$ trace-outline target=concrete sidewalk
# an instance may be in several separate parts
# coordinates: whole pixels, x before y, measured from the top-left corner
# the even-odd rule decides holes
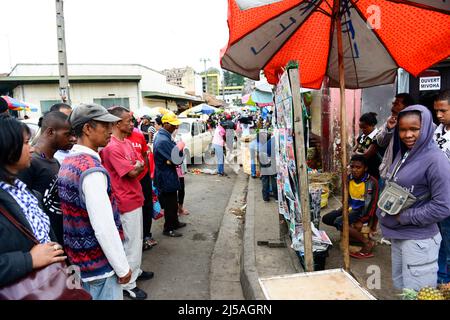
[[[247,198],[247,208],[245,218],[244,234],[241,258],[241,283],[244,296],[247,300],[264,300],[265,298],[258,280],[260,278],[302,272],[299,260],[296,258],[295,253],[290,247],[290,239],[284,235],[283,228],[284,222],[280,223],[278,211],[278,205],[272,197],[269,203],[262,200],[262,185],[260,179],[249,179]]]

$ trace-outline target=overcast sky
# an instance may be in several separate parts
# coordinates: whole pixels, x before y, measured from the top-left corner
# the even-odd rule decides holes
[[[142,64],[157,70],[188,65],[201,72],[204,68],[201,58],[209,58],[208,67],[219,67],[219,51],[228,42],[227,11],[227,0],[64,0],[67,52],[68,63],[135,63]],[[8,73],[16,63],[57,63],[56,21],[55,0],[0,0],[2,15],[0,19],[0,73]]]

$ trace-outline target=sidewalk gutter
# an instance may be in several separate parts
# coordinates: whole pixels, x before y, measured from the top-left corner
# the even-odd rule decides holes
[[[258,281],[259,277],[256,265],[256,258],[255,254],[256,250],[255,245],[255,184],[253,179],[250,179],[248,184],[247,203],[247,208],[245,217],[245,221],[243,241],[240,267],[241,265],[240,276],[240,280],[243,294],[246,300],[265,300],[264,294]]]
[[[210,300],[244,300],[244,296],[242,290],[240,281],[242,236],[244,214],[239,209],[245,204],[248,184],[248,176],[240,172],[236,178],[234,186],[220,226],[218,237],[211,257],[210,278]]]

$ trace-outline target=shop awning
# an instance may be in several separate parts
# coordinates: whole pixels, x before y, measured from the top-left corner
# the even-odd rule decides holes
[[[185,95],[180,95],[168,93],[159,92],[155,91],[142,91],[142,96],[145,98],[167,99],[180,100],[190,101],[195,102],[201,103],[205,102],[201,98],[193,96]]]

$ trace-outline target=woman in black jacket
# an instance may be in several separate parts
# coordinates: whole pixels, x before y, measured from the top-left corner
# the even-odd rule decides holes
[[[61,246],[54,241],[54,234],[51,230],[48,216],[41,209],[36,198],[16,176],[18,172],[30,166],[32,148],[29,142],[30,138],[30,130],[26,125],[11,117],[0,116],[0,250],[0,287],[8,285],[25,276],[34,270],[44,267],[56,262],[65,261],[64,253]],[[2,211],[9,213],[16,220],[32,233],[40,244],[36,245],[8,220]]]

